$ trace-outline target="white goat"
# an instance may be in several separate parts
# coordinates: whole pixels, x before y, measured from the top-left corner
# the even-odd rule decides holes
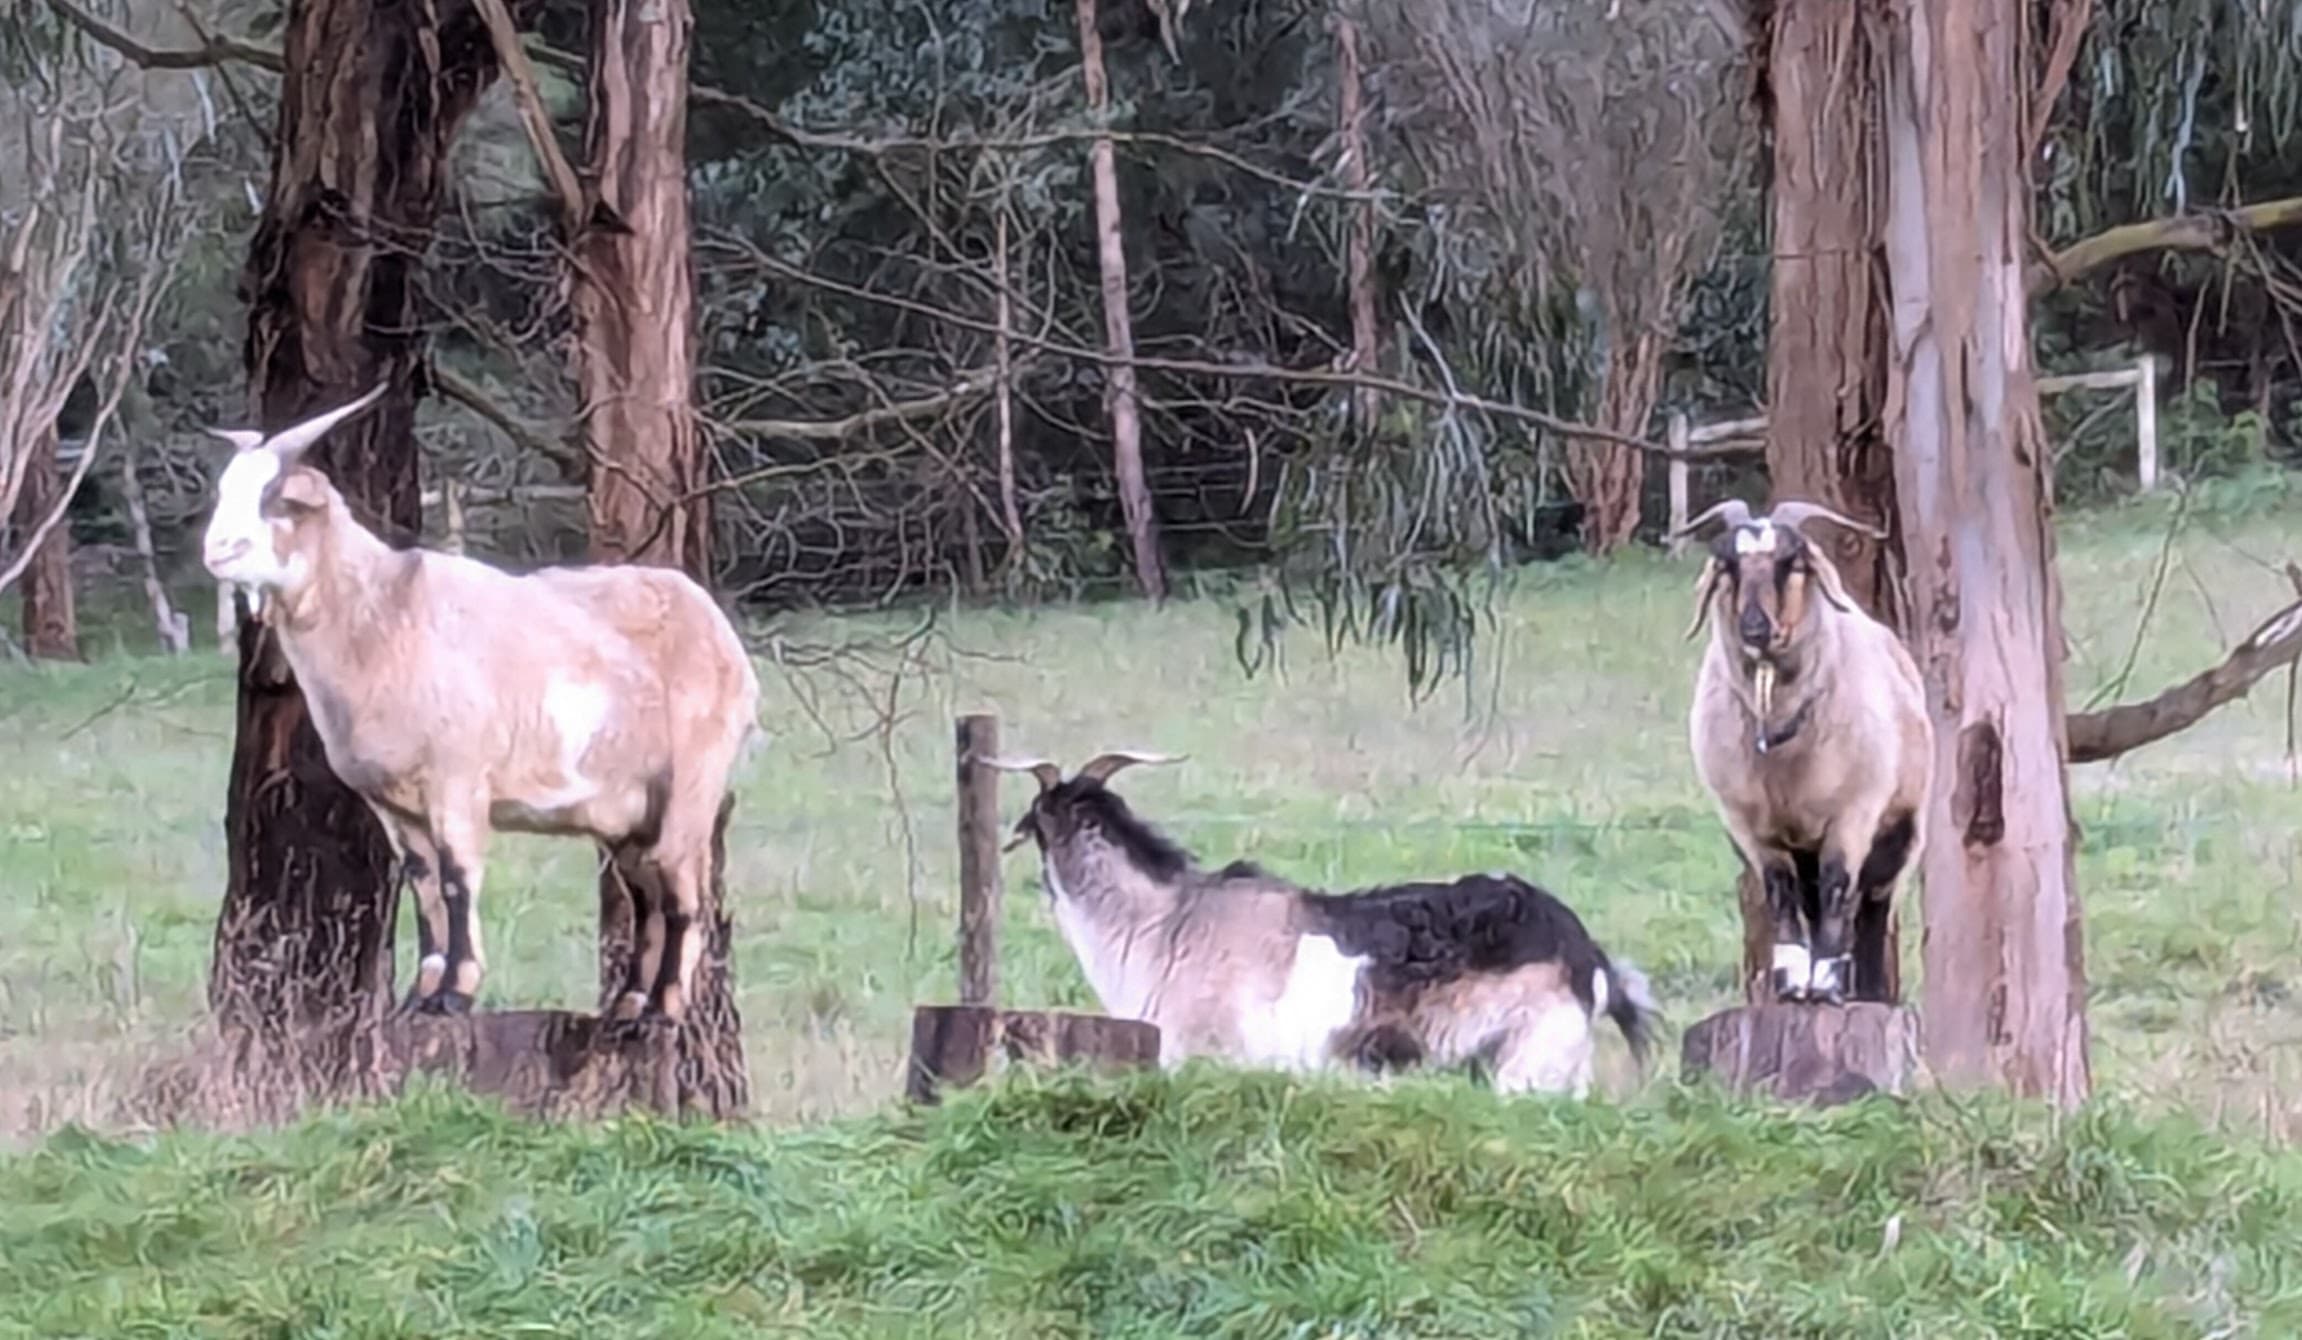
[[[1242,862],[1211,872],[1134,816],[1105,780],[1126,765],[1176,760],[1116,751],[1087,762],[1069,781],[1045,760],[985,760],[993,766],[1033,773],[1040,788],[1008,847],[1035,840],[1056,922],[1107,1013],[1158,1025],[1164,1065],[1199,1056],[1297,1070],[1347,1063],[1369,1070],[1483,1062],[1497,1090],[1586,1094],[1590,1081],[1594,1014],[1612,1017],[1643,1069],[1655,1012],[1644,979],[1627,964],[1611,963],[1573,911],[1546,891],[1505,873],[1399,885],[1341,897],[1305,890]]]
[[[1773,986],[1781,999],[1884,999],[1887,939],[1899,880],[1921,843],[1934,743],[1919,672],[1899,637],[1850,601],[1833,563],[1798,527],[1820,518],[1881,539],[1885,534],[1813,503],[1788,501],[1755,518],[1739,498],[1709,508],[1676,534],[1693,534],[1716,519],[1726,523],[1705,559],[1690,638],[1709,620],[1714,632],[1700,666],[1688,725],[1694,761],[1745,863],[1760,876],[1774,929]]]
[[[560,567],[515,576],[455,554],[390,548],[353,516],[336,488],[301,458],[328,430],[380,397],[382,384],[357,400],[274,433],[217,431],[238,449],[222,473],[202,555],[210,575],[253,592],[304,694],[331,769],[372,807],[418,895],[421,962],[409,1003],[429,1013],[467,1012],[486,970],[476,905],[490,829],[593,837],[626,874],[640,942],[613,1018],[676,1021],[689,1005],[702,938],[689,932],[711,878],[711,836],[732,771],[756,727],[757,674],[728,619],[702,588],[679,571],[649,566]]]

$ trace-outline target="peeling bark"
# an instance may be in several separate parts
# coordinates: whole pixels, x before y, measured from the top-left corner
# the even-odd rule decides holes
[[[710,521],[700,440],[693,411],[694,331],[685,158],[685,90],[691,17],[686,0],[595,0],[587,143],[595,196],[588,219],[576,221],[570,298],[577,338],[578,377],[591,456],[590,509],[593,559],[600,562],[637,561],[680,567],[706,581],[711,569]]]
[[[72,578],[70,529],[68,521],[53,526],[34,550],[21,579],[21,629],[25,652],[36,660],[79,661],[75,596]],[[16,507],[17,534],[28,535],[56,508],[64,493],[64,476],[57,459],[57,441],[52,428],[31,441]]]
[[[1771,13],[1763,55],[1772,111],[1772,242],[1766,462],[1773,497],[1811,499],[1891,532],[1884,544],[1841,527],[1823,526],[1815,538],[1838,565],[1852,597],[1866,610],[1898,630],[1894,478],[1882,422],[1886,396],[1887,292],[1879,239],[1885,190],[1880,129],[1882,34],[1875,11],[1830,0],[1780,0]]]
[[[1909,575],[1913,642],[1937,736],[1936,778],[1924,854],[1926,1048],[1934,1075],[1950,1085],[1997,1085],[2071,1106],[2090,1092],[2083,955],[2065,763],[2060,591],[2053,563],[2048,454],[2032,379],[2022,258],[2029,196],[2022,151],[2024,8],[2013,0],[1928,0],[1895,11],[1887,37],[1888,267],[1894,296],[1888,413]]]

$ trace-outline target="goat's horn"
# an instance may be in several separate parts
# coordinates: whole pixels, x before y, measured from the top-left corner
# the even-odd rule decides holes
[[[1057,764],[1042,758],[1011,758],[995,756],[976,756],[975,761],[987,767],[1010,772],[1028,772],[1036,778],[1042,791],[1049,790],[1061,782],[1061,773]]]
[[[1790,500],[1777,505],[1770,510],[1769,517],[1775,524],[1802,530],[1804,521],[1817,518],[1828,520],[1855,532],[1880,540],[1887,538],[1887,533],[1884,529],[1849,518],[1821,504],[1799,500]]]
[[[1075,776],[1103,782],[1121,769],[1132,764],[1161,764],[1181,762],[1185,756],[1171,756],[1129,751],[1112,751],[1098,756],[1080,768]]]
[[[1723,519],[1728,526],[1741,526],[1751,521],[1752,517],[1748,503],[1739,498],[1729,498],[1719,502],[1692,519],[1684,526],[1669,533],[1668,538],[1678,538],[1693,535],[1714,519]]]
[[[266,443],[267,448],[281,457],[284,462],[292,463],[337,424],[369,406],[383,395],[389,384],[388,380],[380,382],[365,394],[350,403],[322,413],[291,426],[270,437]]]
[[[256,431],[209,428],[205,430],[211,435],[232,444],[236,450],[243,452],[262,445],[265,439],[263,433]]]

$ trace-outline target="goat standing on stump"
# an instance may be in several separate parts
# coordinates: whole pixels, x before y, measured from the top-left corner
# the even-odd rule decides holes
[[[1899,637],[1850,601],[1834,565],[1798,528],[1809,519],[1825,519],[1883,540],[1884,533],[1812,503],[1789,501],[1756,518],[1738,498],[1708,509],[1676,534],[1694,534],[1715,519],[1726,523],[1704,562],[1690,638],[1709,620],[1713,635],[1700,666],[1689,723],[1693,757],[1744,862],[1761,877],[1774,933],[1773,986],[1780,999],[1884,999],[1887,935],[1900,878],[1921,841],[1933,756],[1932,728],[1917,667]]]
[[[1043,882],[1058,925],[1107,1014],[1156,1024],[1165,1066],[1196,1056],[1300,1070],[1347,1062],[1368,1070],[1484,1062],[1497,1090],[1586,1094],[1591,1077],[1592,1017],[1603,1013],[1615,1021],[1643,1070],[1655,1011],[1644,980],[1630,965],[1611,963],[1573,911],[1546,891],[1506,874],[1406,884],[1341,897],[1304,890],[1241,861],[1211,873],[1139,819],[1104,783],[1124,765],[1176,760],[1120,751],[1101,755],[1067,781],[1051,761],[984,760],[991,766],[1033,773],[1041,787],[1007,847],[1032,839],[1041,850]]]
[[[757,674],[727,618],[701,586],[677,570],[639,565],[548,568],[517,577],[465,557],[418,549],[395,551],[359,522],[324,475],[300,459],[331,427],[377,400],[382,384],[356,401],[272,434],[218,431],[239,449],[222,473],[202,555],[210,575],[252,591],[305,696],[331,770],[372,807],[417,893],[420,964],[409,1004],[431,1014],[468,1012],[486,969],[476,910],[490,829],[593,837],[626,874],[640,939],[614,1018],[676,1021],[690,1002],[703,940],[690,930],[713,879],[710,842],[733,769],[756,727]]]

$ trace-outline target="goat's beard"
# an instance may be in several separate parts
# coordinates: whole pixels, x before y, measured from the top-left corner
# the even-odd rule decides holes
[[[1773,700],[1777,682],[1777,671],[1771,659],[1761,658],[1753,668],[1753,681],[1754,701],[1762,734],[1771,718]]]

